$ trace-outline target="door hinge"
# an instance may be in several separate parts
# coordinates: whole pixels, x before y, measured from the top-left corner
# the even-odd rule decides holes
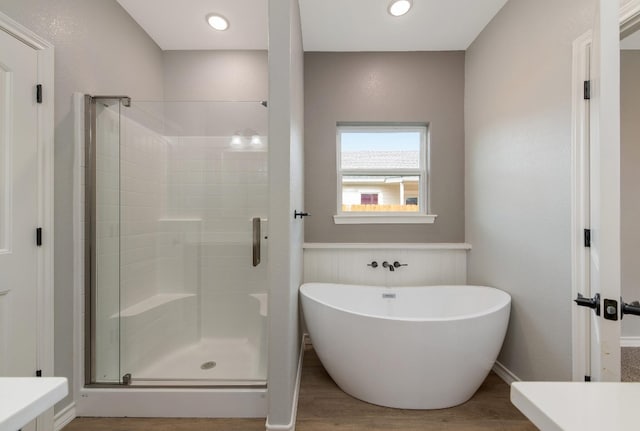
[[[42,228],[40,227],[39,226],[36,230],[36,244],[38,247],[42,246]]]
[[[587,382],[591,382],[591,376],[587,375],[584,376],[584,381]]]
[[[585,80],[583,86],[583,94],[584,100],[590,100],[591,98],[591,81],[589,80]]]
[[[43,103],[42,84],[37,84],[36,87],[36,100],[38,104],[42,104]]]
[[[42,377],[42,370],[36,370],[36,374],[35,372],[36,377]]]
[[[591,247],[591,230],[589,229],[584,229],[584,247]]]

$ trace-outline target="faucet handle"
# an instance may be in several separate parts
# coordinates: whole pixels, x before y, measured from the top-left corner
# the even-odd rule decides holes
[[[402,266],[408,266],[408,264],[401,264],[400,262],[396,261],[394,261],[393,266],[396,268],[398,268]]]
[[[378,266],[378,265],[377,261],[373,261],[370,263],[366,265],[369,266],[373,268],[377,268]]]

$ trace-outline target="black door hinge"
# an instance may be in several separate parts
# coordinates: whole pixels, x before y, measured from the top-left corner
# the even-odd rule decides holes
[[[39,246],[37,247],[42,246],[42,228],[40,227],[39,226],[36,230],[36,245]]]
[[[591,98],[591,81],[589,80],[585,80],[583,86],[583,94],[584,100],[590,100]]]
[[[585,375],[584,377],[584,381],[587,382],[591,382],[591,376]]]
[[[584,229],[584,247],[591,247],[591,230],[589,229]]]
[[[36,377],[42,377],[42,370],[36,370],[36,374],[35,372]]]
[[[36,87],[36,99],[38,104],[42,104],[43,103],[42,84],[37,84]]]

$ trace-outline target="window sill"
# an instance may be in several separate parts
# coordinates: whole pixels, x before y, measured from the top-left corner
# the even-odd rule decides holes
[[[334,220],[334,224],[433,224],[438,215],[403,215],[359,214],[340,214],[333,216]]]

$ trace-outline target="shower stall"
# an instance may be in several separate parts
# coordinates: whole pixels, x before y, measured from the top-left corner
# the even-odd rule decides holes
[[[85,96],[85,329],[84,382],[86,387],[129,389],[139,387],[265,388],[267,377],[267,320],[266,251],[268,244],[268,155],[266,103],[259,101],[235,102],[157,102],[133,100],[124,96]]]

